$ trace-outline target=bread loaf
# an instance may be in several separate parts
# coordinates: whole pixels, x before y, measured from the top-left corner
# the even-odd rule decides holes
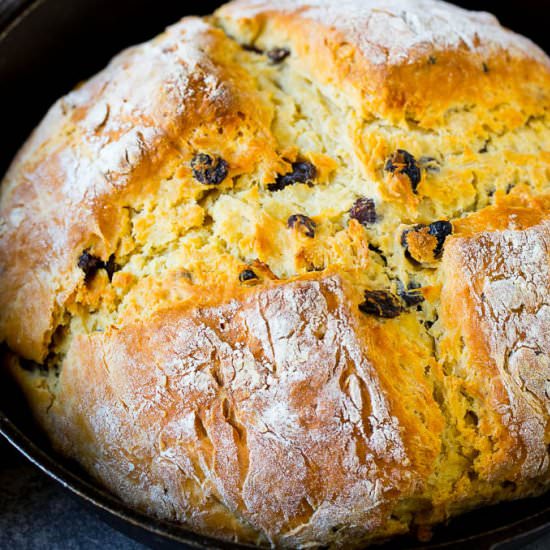
[[[103,71],[58,101],[23,147],[2,182],[0,202],[0,338],[6,345],[5,365],[22,386],[33,413],[59,452],[78,461],[90,474],[131,506],[220,539],[284,547],[356,547],[408,532],[427,537],[432,526],[480,505],[539,494],[549,488],[550,394],[550,59],[530,41],[505,29],[490,14],[469,12],[436,0],[236,0],[206,18],[187,17],[153,40],[120,53]]]

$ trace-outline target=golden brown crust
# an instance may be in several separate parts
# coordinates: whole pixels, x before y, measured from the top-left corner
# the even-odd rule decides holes
[[[508,226],[496,231],[483,231],[467,237],[455,237],[447,244],[442,272],[441,317],[443,336],[440,344],[443,358],[458,363],[459,375],[484,404],[479,420],[479,433],[496,441],[490,457],[480,456],[478,462],[480,471],[489,478],[518,482],[530,478],[548,475],[548,408],[550,404],[545,384],[549,366],[550,350],[550,222],[548,216],[536,225],[521,225],[527,220],[517,213],[496,212],[502,223]]]
[[[239,0],[223,6],[217,13],[229,31],[246,37],[260,47],[286,46],[295,52],[299,67],[341,92],[366,118],[383,117],[398,123],[413,121],[420,126],[428,128],[441,123],[449,107],[454,104],[482,103],[488,111],[503,103],[521,103],[524,112],[538,112],[537,98],[547,102],[550,82],[550,65],[544,53],[528,40],[502,28],[494,17],[485,13],[472,13],[443,2],[398,0],[352,0],[337,2],[321,0],[305,1],[285,0],[276,4],[263,0]]]
[[[386,366],[378,362],[390,340],[407,341],[406,333],[397,322],[385,330],[360,317],[338,276],[275,285],[269,289],[248,292],[240,299],[216,307],[163,311],[145,325],[130,325],[116,331],[78,336],[72,343],[61,366],[56,398],[43,419],[59,450],[78,459],[101,480],[133,504],[168,518],[185,522],[195,529],[229,537],[235,533],[248,541],[255,531],[271,542],[293,546],[310,542],[360,540],[375,529],[384,533],[389,504],[395,496],[412,497],[422,489],[425,478],[432,473],[439,448],[437,433],[443,424],[427,385],[418,380],[416,392],[422,394],[426,426],[394,397],[401,362],[420,356],[429,361],[427,345],[411,341],[389,355]],[[381,377],[372,361],[389,370]],[[232,522],[232,513],[244,523]],[[414,406],[414,395],[408,404]]]
[[[272,146],[262,126],[262,112],[253,98],[245,75],[237,68],[225,66],[220,42],[228,43],[222,32],[199,20],[190,18],[173,27],[155,41],[129,50],[117,57],[108,68],[80,88],[58,101],[14,162],[3,183],[1,206],[2,225],[0,249],[2,272],[0,276],[0,331],[12,349],[24,356],[39,361],[44,359],[51,334],[63,320],[63,309],[84,279],[76,264],[83,250],[92,247],[96,255],[106,261],[115,250],[122,229],[121,208],[136,194],[151,193],[160,176],[168,177],[187,162],[196,142],[206,137],[200,133],[215,119],[226,128],[224,153],[235,173],[247,168],[261,148],[269,168]],[[246,151],[236,147],[230,141],[232,132],[241,121],[239,112],[254,119],[258,127]]]
[[[7,362],[57,449],[79,460],[89,472],[132,505],[207,534],[263,544],[349,547],[428,527],[475,505],[538,493],[548,482],[549,257],[550,65],[544,54],[528,41],[500,28],[491,16],[472,14],[433,0],[324,0],[271,2],[244,0],[227,5],[206,21],[188,17],[151,42],[124,52],[97,76],[58,102],[24,147],[4,180],[0,204],[0,337],[14,353]],[[21,358],[42,364],[34,373]]]

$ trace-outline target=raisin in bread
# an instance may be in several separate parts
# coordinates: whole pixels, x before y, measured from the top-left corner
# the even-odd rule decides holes
[[[550,440],[550,125],[550,61],[538,47],[502,27],[487,13],[471,13],[437,0],[241,0],[227,4],[209,18],[186,18],[152,41],[121,53],[105,70],[57,102],[20,152],[3,181],[0,204],[0,337],[9,349],[5,362],[26,393],[31,408],[58,451],[79,461],[96,479],[134,507],[222,539],[286,547],[353,547],[410,531],[426,536],[431,526],[479,505],[538,494],[550,487],[548,444]]]

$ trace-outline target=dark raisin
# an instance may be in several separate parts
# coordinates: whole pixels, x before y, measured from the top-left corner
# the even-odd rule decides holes
[[[434,65],[437,63],[437,60],[435,56],[429,56],[428,60],[429,64]]]
[[[487,153],[488,151],[489,139],[488,139],[486,140],[485,140],[484,144],[478,151],[478,153],[483,154]]]
[[[433,326],[434,322],[435,321],[426,320],[422,322],[428,331]]]
[[[443,247],[446,239],[452,232],[453,228],[451,223],[443,220],[444,221],[437,221],[430,224],[428,230],[429,234],[435,236],[437,240],[437,244],[434,250],[434,255],[436,258],[440,257],[443,251]]]
[[[401,244],[405,249],[405,255],[409,260],[421,263],[433,261],[441,256],[446,237],[452,233],[452,224],[447,221],[436,221],[429,225],[419,224],[404,231],[401,236]]]
[[[359,310],[363,313],[383,318],[396,318],[402,311],[401,303],[398,298],[392,293],[385,291],[365,291],[364,295],[365,301],[359,305]]]
[[[317,173],[316,167],[310,162],[306,161],[300,161],[292,164],[293,171],[294,177],[297,181],[301,183],[305,183],[312,180],[316,177]]]
[[[409,178],[413,192],[416,193],[417,188],[421,180],[421,171],[413,155],[402,149],[398,149],[387,161],[385,166],[385,170],[391,173],[404,174]]]
[[[226,161],[219,157],[213,159],[210,155],[203,153],[199,153],[192,158],[191,165],[194,178],[202,184],[213,185],[218,185],[228,176],[228,165]]]
[[[420,284],[412,282],[408,284],[407,289],[400,280],[397,284],[398,288],[398,295],[408,307],[411,307],[419,304],[424,301],[424,297],[420,291]]]
[[[88,250],[85,250],[81,255],[78,261],[78,267],[84,271],[86,281],[88,282],[95,274],[100,269],[105,269],[110,282],[111,281],[114,273],[120,269],[120,266],[115,262],[114,253],[110,256],[107,262],[103,262],[101,259],[90,254]]]
[[[306,216],[301,214],[295,214],[288,217],[287,224],[288,228],[296,228],[302,231],[304,235],[312,239],[315,235],[316,224],[313,220]]]
[[[246,51],[252,52],[257,54],[261,54],[265,53],[259,48],[252,44],[242,44],[241,47]]]
[[[316,167],[311,163],[307,161],[292,162],[292,171],[286,174],[277,176],[275,183],[271,183],[267,185],[268,191],[279,191],[290,185],[297,183],[307,183],[315,179],[317,172]]]
[[[482,63],[483,72],[486,74],[490,72],[489,66],[485,63],[486,62]]]
[[[273,64],[277,64],[280,63],[288,57],[291,53],[289,49],[285,48],[273,48],[266,53],[268,57]]]
[[[239,275],[239,281],[243,283],[259,279],[258,275],[251,269],[244,269]]]
[[[115,262],[115,258],[114,254],[111,254],[111,255],[106,263],[104,263],[104,267],[107,273],[110,282],[111,281],[112,281],[113,274],[120,269],[120,266]]]
[[[354,203],[349,212],[350,218],[352,219],[356,219],[361,225],[365,226],[376,223],[377,218],[375,206],[373,199],[367,198],[358,198]]]
[[[85,275],[85,279],[88,280],[95,275],[98,269],[101,269],[104,265],[103,261],[99,258],[90,254],[88,250],[86,250],[80,255],[77,266],[83,271]]]

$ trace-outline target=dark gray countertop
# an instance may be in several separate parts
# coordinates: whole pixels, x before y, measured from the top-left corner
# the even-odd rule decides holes
[[[79,503],[77,499],[66,492],[57,484],[9,448],[4,442],[0,440],[0,549],[19,550],[77,550],[100,549],[127,550],[145,550],[144,546],[128,538],[107,525]],[[550,533],[538,541],[525,547],[526,550],[546,550],[550,548]]]
[[[75,497],[71,496],[58,485],[0,441],[0,548],[12,550],[45,550],[84,550],[93,549],[142,550],[146,548],[111,528],[82,506]]]

